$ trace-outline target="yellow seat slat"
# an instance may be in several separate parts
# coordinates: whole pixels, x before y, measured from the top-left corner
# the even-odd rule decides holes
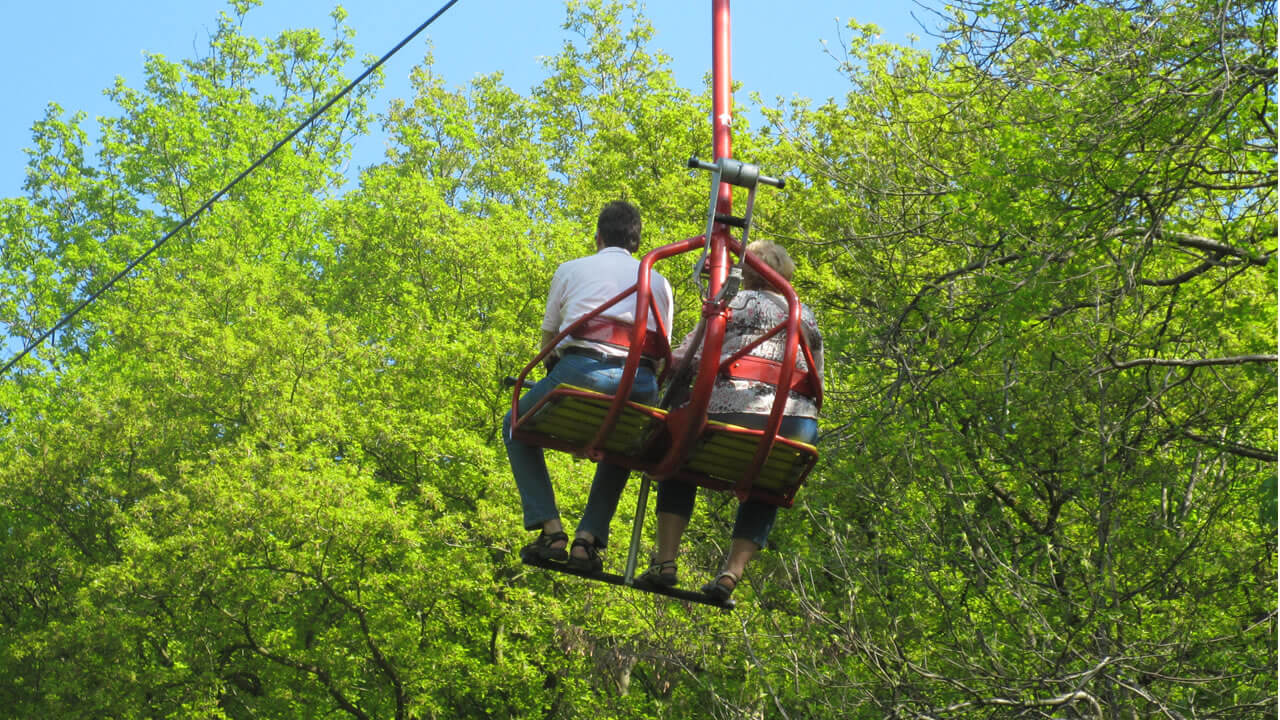
[[[746,446],[718,447],[703,445],[694,454],[714,458],[724,462],[735,462],[741,464],[749,464],[754,458],[757,445],[753,444]],[[765,467],[790,467],[797,461],[805,457],[802,453],[798,453],[784,447],[780,448],[776,446],[765,459]]]
[[[704,434],[686,462],[685,468],[734,483],[751,468],[759,442],[759,436],[733,432],[737,427],[710,421]],[[781,443],[775,443],[767,456],[754,485],[768,489],[779,489],[796,485],[795,480],[812,455],[816,455],[816,449],[806,444],[800,449]]]
[[[570,385],[560,385],[538,411],[523,424],[526,429],[575,445],[584,445],[592,440],[609,411],[614,397],[595,391]],[[710,421],[685,461],[684,469],[729,483],[736,483],[752,469],[760,437],[736,426]],[[628,456],[642,450],[665,424],[665,411],[633,402],[623,406],[613,430],[603,443],[603,450]],[[759,488],[784,494],[798,485],[801,474],[816,455],[816,448],[800,442],[798,447],[776,441],[766,458],[753,485]],[[588,395],[555,394],[563,389]]]
[[[590,393],[593,397],[574,395],[551,395],[548,400],[525,424],[526,429],[555,437],[570,443],[587,443],[593,438],[606,417],[613,400],[611,396],[584,388],[563,384],[556,387],[552,392],[563,390]],[[610,434],[604,441],[604,449],[613,452],[629,453],[639,450],[659,427],[665,412],[652,408],[657,418],[627,404],[622,409]]]

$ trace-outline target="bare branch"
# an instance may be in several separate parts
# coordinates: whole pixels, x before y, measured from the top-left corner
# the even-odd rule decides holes
[[[1083,701],[1091,705],[1097,718],[1105,718],[1101,705],[1094,696],[1081,690],[1077,690],[1051,698],[1027,701],[1002,698],[986,698],[976,701],[956,703],[930,712],[937,714],[952,713],[966,708],[988,706],[1002,706],[1018,708],[1039,707],[1057,707]]]
[[[1259,354],[1217,358],[1189,359],[1165,358],[1141,358],[1115,363],[1108,367],[1095,369],[1090,375],[1096,376],[1109,371],[1126,369],[1136,367],[1160,366],[1167,367],[1189,367],[1194,368],[1212,366],[1237,365],[1260,362],[1277,363],[1277,354]]]
[[[1265,265],[1272,259],[1273,253],[1257,256],[1243,249],[1224,244],[1209,238],[1188,233],[1137,227],[1121,227],[1106,233],[1105,238],[1150,235],[1161,239],[1168,240],[1181,247],[1192,248],[1211,253],[1217,256],[1233,256],[1254,265]]]
[[[1139,284],[1147,286],[1161,287],[1174,286],[1179,285],[1192,279],[1220,265],[1213,261],[1206,261],[1195,267],[1175,277],[1157,280],[1140,279]]]
[[[1277,462],[1277,450],[1260,449],[1195,434],[1184,430],[1181,434],[1187,438],[1200,443],[1212,446],[1233,454],[1254,459],[1273,463]]]

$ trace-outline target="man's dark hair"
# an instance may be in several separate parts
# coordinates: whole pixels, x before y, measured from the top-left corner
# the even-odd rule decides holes
[[[596,230],[601,242],[608,247],[620,247],[633,254],[638,250],[641,238],[642,222],[639,210],[628,201],[619,200],[608,203],[599,213]]]

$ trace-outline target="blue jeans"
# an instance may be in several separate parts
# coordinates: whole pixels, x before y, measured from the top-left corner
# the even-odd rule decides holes
[[[539,529],[547,521],[560,517],[542,447],[521,442],[511,437],[511,415],[509,411],[503,421],[503,436],[512,470],[522,503],[524,527],[528,530]],[[519,401],[519,413],[525,413],[559,384],[569,384],[609,394],[614,394],[624,371],[620,364],[606,364],[594,358],[566,353],[545,377],[522,395]],[[609,527],[630,472],[628,468],[607,463],[598,463],[585,510],[576,529],[580,532],[588,532],[596,538],[596,545],[602,548],[607,546]],[[659,396],[657,381],[651,370],[641,367],[636,372],[630,399],[647,404],[655,404]]]
[[[749,500],[739,504],[731,538],[750,540],[760,547],[764,547],[777,516],[778,506],[754,500]],[[671,513],[687,519],[691,517],[696,497],[697,485],[676,480],[666,480],[658,484],[656,496],[656,511]],[[810,444],[816,441],[818,434],[817,419],[797,416],[784,416],[778,432],[779,436]],[[738,413],[708,414],[709,419],[749,428],[762,429],[767,425],[768,415]]]

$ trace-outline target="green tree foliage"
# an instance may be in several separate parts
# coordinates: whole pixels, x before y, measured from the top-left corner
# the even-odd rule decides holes
[[[373,119],[359,89],[0,382],[0,714],[9,717],[690,717],[748,718],[1257,717],[1275,716],[1276,25],[1273,3],[955,2],[937,10],[948,31],[933,55],[875,42],[875,28],[853,24],[840,61],[851,84],[843,101],[770,110],[764,128],[735,124],[735,154],[798,181],[760,197],[755,233],[784,241],[798,260],[797,290],[819,313],[828,352],[822,463],[744,581],[733,616],[523,568],[513,552],[527,539],[498,431],[512,394],[499,383],[533,356],[546,288],[556,264],[588,252],[596,209],[621,196],[645,212],[647,249],[702,232],[707,186],[681,168],[688,155],[710,155],[710,94],[679,87],[635,4],[569,2],[564,23],[574,39],[546,63],[546,79],[524,94],[494,73],[451,88],[425,59],[413,72],[413,94]],[[260,41],[239,30],[254,2],[240,1],[222,16],[202,57],[176,62],[151,56],[143,88],[113,87],[118,109],[92,147],[79,117],[54,108],[37,123],[25,197],[0,200],[0,320],[8,337],[27,343],[195,208],[342,86],[354,41],[339,9],[331,32],[291,31]],[[680,563],[683,585],[696,585],[720,560],[735,502],[705,494]],[[348,141],[379,121],[391,140],[387,158],[337,193]],[[565,520],[577,521],[593,466],[553,453],[549,458]],[[670,263],[684,331],[697,303],[685,263]],[[633,510],[623,501],[607,562],[618,571]]]
[[[1202,2],[1136,7],[1121,3],[1015,4],[953,3],[949,34],[935,58],[872,44],[874,29],[855,27],[846,68],[854,88],[845,103],[795,111],[787,135],[813,184],[795,198],[807,237],[828,244],[816,252],[835,277],[824,299],[828,330],[834,315],[856,323],[837,366],[845,399],[832,443],[856,449],[835,461],[851,481],[821,515],[842,546],[836,579],[862,595],[846,606],[825,600],[828,583],[807,582],[796,590],[880,678],[864,696],[883,713],[915,717],[1073,713],[1082,716],[1195,716],[1210,711],[1243,718],[1275,709],[1275,505],[1275,267],[1274,4]],[[840,682],[863,678],[856,668],[834,670]]]

